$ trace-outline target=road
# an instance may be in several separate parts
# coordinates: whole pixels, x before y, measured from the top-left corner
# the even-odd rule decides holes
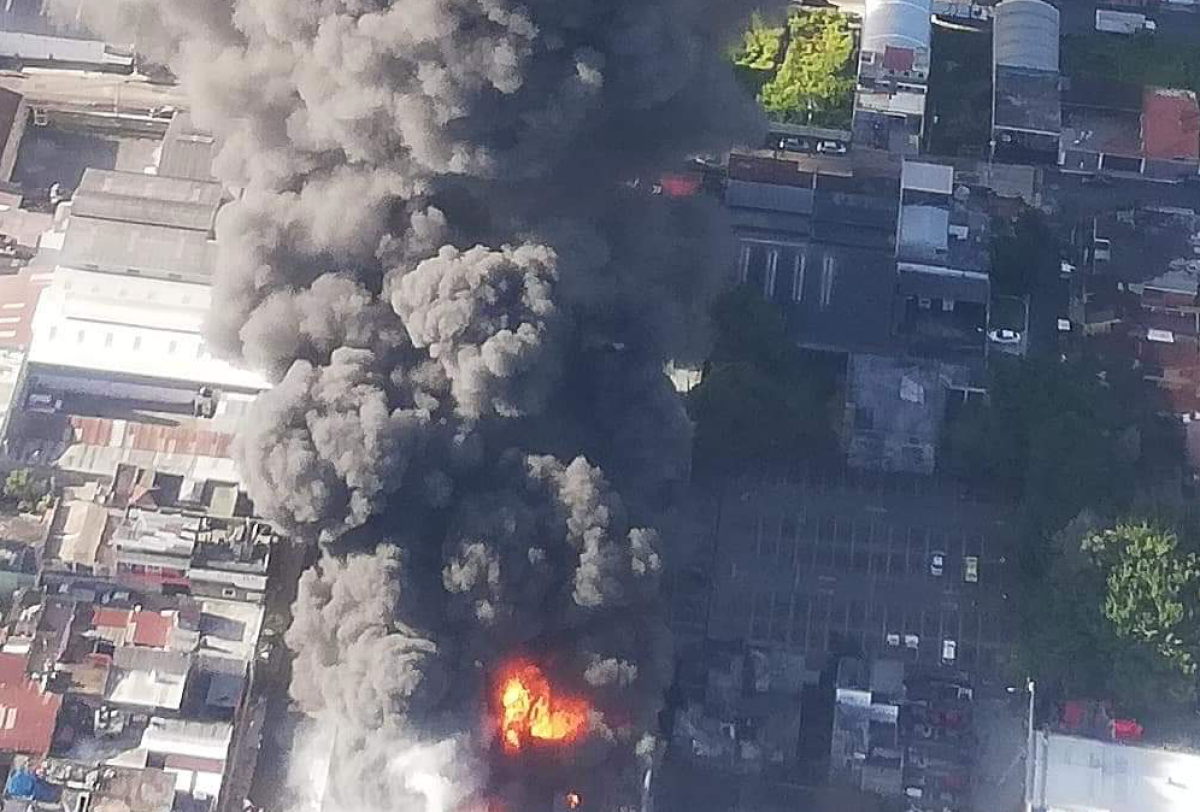
[[[182,88],[176,85],[153,84],[140,77],[106,73],[27,68],[19,73],[10,71],[0,72],[0,86],[24,94],[32,105],[49,109],[73,112],[99,111],[144,114],[153,109],[168,106],[181,109],[187,106],[187,98]]]

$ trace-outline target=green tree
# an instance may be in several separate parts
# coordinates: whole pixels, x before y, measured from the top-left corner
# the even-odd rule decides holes
[[[1038,279],[1058,272],[1059,257],[1056,240],[1044,218],[1035,208],[1024,208],[1018,216],[1010,233],[1002,233],[995,237],[992,247],[992,264],[991,279],[994,292],[1007,295],[1022,296],[1032,293]]]
[[[1105,575],[1106,588],[1102,611],[1118,637],[1137,641],[1149,647],[1163,660],[1185,674],[1195,674],[1197,657],[1200,652],[1200,556],[1181,550],[1176,533],[1145,523],[1127,523],[1087,536],[1081,545]]]
[[[25,511],[30,511],[44,506],[44,501],[48,498],[50,491],[49,483],[45,479],[37,478],[30,469],[23,468],[11,471],[6,477],[3,488],[4,497],[17,505],[18,510]]]
[[[783,121],[835,125],[844,124],[851,106],[854,81],[850,65],[854,47],[853,36],[845,17],[836,11],[810,11],[797,10],[789,17],[787,50],[781,65],[773,78],[761,88],[760,101],[769,116]]]
[[[701,383],[689,396],[688,409],[696,425],[694,444],[694,467],[699,474],[733,474],[791,466],[801,459],[819,456],[832,448],[833,434],[830,418],[830,402],[836,387],[837,363],[829,357],[800,350],[787,337],[784,320],[778,309],[749,288],[740,287],[719,298],[712,311],[716,340]]]
[[[733,63],[737,66],[748,70],[762,72],[773,72],[777,67],[779,56],[782,51],[785,28],[781,26],[772,26],[767,24],[759,12],[753,12],[750,25],[744,35],[739,47],[735,48],[731,56]]]

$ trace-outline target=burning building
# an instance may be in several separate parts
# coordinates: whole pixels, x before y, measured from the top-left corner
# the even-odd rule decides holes
[[[706,311],[731,255],[718,203],[704,196],[672,198],[623,181],[652,176],[689,154],[719,150],[756,129],[755,114],[720,57],[731,5],[707,0],[122,0],[97,20],[169,63],[191,93],[193,119],[221,143],[213,173],[238,195],[217,214],[218,266],[207,336],[213,351],[269,376],[275,386],[256,400],[241,433],[241,467],[257,509],[293,536],[325,545],[322,560],[302,580],[288,641],[295,652],[293,696],[309,715],[336,727],[330,792],[353,793],[336,805],[364,810],[636,809],[656,750],[655,723],[671,668],[670,642],[658,608],[659,539],[641,520],[657,494],[687,470],[691,426],[663,370],[665,361],[693,359],[703,343]]]

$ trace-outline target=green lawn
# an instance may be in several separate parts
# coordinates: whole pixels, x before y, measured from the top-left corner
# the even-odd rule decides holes
[[[1150,34],[1124,37],[1095,34],[1079,34],[1062,37],[1061,66],[1064,75],[1121,81],[1141,86],[1149,85],[1173,88],[1189,89],[1200,92],[1200,42],[1189,44],[1164,42]]]

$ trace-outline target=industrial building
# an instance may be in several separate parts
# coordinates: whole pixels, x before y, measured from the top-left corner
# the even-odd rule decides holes
[[[1032,738],[1033,751],[1031,777],[1026,793],[1026,812],[1054,812],[1084,809],[1114,812],[1188,812],[1200,808],[1200,753],[1141,746],[1037,730]]]
[[[923,133],[930,60],[931,23],[932,8],[931,0],[866,0],[863,16],[857,87],[855,95],[852,130],[856,144],[897,154],[910,155],[919,152]]]
[[[1055,163],[1062,126],[1059,63],[1059,10],[1043,0],[1005,0],[995,8],[993,27],[993,79],[991,151],[995,159],[1019,163]]]
[[[235,483],[240,479],[231,454],[237,422],[268,383],[262,376],[210,355],[201,336],[211,301],[211,279],[216,258],[215,218],[225,196],[220,184],[206,180],[88,169],[58,228],[42,241],[41,261],[55,266],[17,276],[3,291],[13,304],[10,342],[27,353],[12,375],[12,403],[26,407],[4,426],[9,453],[18,459],[54,462],[63,469],[109,477],[119,463],[131,463],[197,482],[216,480]],[[194,156],[179,161],[179,171],[201,173],[205,162]]]

